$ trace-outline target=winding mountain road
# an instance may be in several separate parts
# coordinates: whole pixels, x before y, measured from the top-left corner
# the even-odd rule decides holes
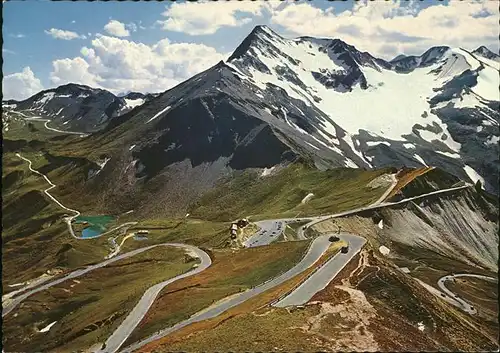
[[[104,352],[113,353],[119,350],[122,345],[141,321],[162,289],[169,284],[180,279],[202,272],[211,265],[210,257],[203,251],[191,245],[175,243],[164,243],[137,249],[106,260],[100,263],[76,270],[58,279],[42,285],[36,288],[12,298],[2,309],[2,318],[8,314],[25,299],[34,294],[70,279],[78,277],[95,269],[103,267],[121,259],[133,256],[158,246],[169,246],[180,247],[193,252],[201,259],[201,264],[195,269],[155,285],[147,289],[139,301],[126,318],[97,352]],[[212,306],[171,327],[165,329],[143,340],[123,349],[122,352],[131,352],[152,342],[193,323],[213,318],[234,307],[256,296],[285,282],[314,265],[328,249],[331,243],[328,235],[321,235],[313,239],[304,257],[294,267],[280,275],[262,284]],[[356,235],[347,233],[342,233],[337,236],[349,243],[349,250],[347,254],[339,253],[335,255],[291,292],[280,298],[273,305],[279,307],[306,303],[314,294],[326,287],[329,283],[361,249],[365,243],[365,239]],[[393,181],[388,191],[372,205],[332,215],[270,220],[264,220],[256,223],[261,229],[244,242],[245,247],[254,247],[267,245],[276,240],[284,230],[287,223],[310,221],[306,225],[298,229],[297,234],[299,239],[306,240],[304,232],[308,227],[325,220],[357,213],[367,210],[396,205],[432,195],[463,189],[472,186],[467,185],[433,192],[406,199],[398,202],[382,202],[395,185]],[[71,228],[71,221],[81,213],[63,205],[48,192],[56,186],[43,174],[33,169],[31,161],[19,154],[15,154],[20,158],[28,162],[31,171],[41,175],[51,186],[43,192],[61,207],[66,210],[73,212],[74,216],[65,218],[72,236],[78,239]],[[106,232],[108,233],[122,227],[137,222],[129,222]],[[441,278],[443,289],[448,276]]]
[[[27,121],[31,121],[44,122],[44,127],[49,130],[52,131],[60,133],[67,134],[79,135],[81,137],[85,137],[90,135],[88,133],[71,131],[59,130],[48,126],[48,123],[52,120],[39,117],[30,117],[19,111],[18,111],[13,112],[23,116],[25,117],[23,119]]]
[[[311,217],[311,222],[302,227],[298,229],[297,233],[298,239],[307,239],[304,234],[305,230],[310,227],[316,224],[329,219],[341,217],[358,213],[369,210],[378,209],[406,203],[431,196],[463,189],[472,187],[472,184],[467,184],[462,186],[439,190],[424,194],[408,198],[395,202],[380,202],[372,204],[368,206],[363,207],[335,214],[315,217]]]
[[[132,352],[147,344],[163,337],[184,327],[193,323],[213,318],[234,307],[258,295],[283,283],[306,270],[315,264],[326,251],[329,247],[331,243],[328,235],[321,235],[313,240],[306,254],[299,263],[284,273],[258,286],[244,292],[228,300],[217,303],[211,307],[199,313],[195,314],[188,319],[181,322],[171,327],[165,329],[143,340],[123,349],[119,352]],[[116,351],[106,348],[105,352],[111,353]]]
[[[498,281],[497,278],[481,275],[471,274],[454,274],[452,275],[448,275],[440,278],[437,283],[442,292],[443,292],[448,296],[451,301],[454,301],[456,306],[460,308],[464,311],[472,315],[476,314],[477,310],[471,305],[467,302],[451,291],[445,286],[445,282],[452,280],[459,277],[469,277],[478,278],[489,281]]]
[[[50,179],[44,174],[32,168],[32,161],[24,157],[18,153],[16,153],[16,156],[21,159],[28,162],[29,170],[43,177],[50,186],[50,187],[43,191],[50,199],[63,209],[74,213],[74,216],[68,217],[64,219],[67,224],[71,234],[74,238],[79,239],[75,234],[71,226],[71,221],[80,215],[79,211],[69,208],[65,206],[52,195],[48,192],[57,186],[53,183],[52,183]]]
[[[129,336],[144,317],[156,298],[157,296],[164,287],[180,279],[192,276],[203,271],[211,265],[211,260],[208,254],[202,250],[194,246],[184,244],[170,243],[162,244],[162,245],[183,248],[189,251],[194,252],[201,261],[200,265],[193,270],[154,285],[147,290],[133,309],[126,318],[108,339],[98,352],[116,352]]]
[[[65,210],[72,212],[74,215],[63,219],[67,225],[69,233],[71,234],[73,238],[81,240],[85,240],[94,239],[111,233],[121,228],[128,226],[136,225],[139,222],[127,222],[122,224],[96,236],[83,238],[76,236],[72,227],[72,220],[79,216],[81,214],[79,211],[69,208],[65,206],[52,195],[48,192],[57,186],[44,174],[32,168],[32,161],[24,157],[18,153],[16,153],[16,156],[28,162],[29,170],[43,177],[50,186],[50,187],[43,191],[48,197],[60,207]]]
[[[292,292],[280,299],[272,305],[278,307],[283,307],[295,305],[301,305],[306,303],[317,293],[326,287],[351,260],[357,254],[358,254],[366,242],[366,239],[354,234],[344,233],[334,234],[349,244],[349,248],[348,253],[343,253],[339,252],[318,269],[295,289]],[[327,236],[334,235],[332,234],[328,234]]]
[[[70,279],[76,278],[96,269],[104,267],[115,262],[141,253],[159,246],[167,246],[180,247],[194,252],[198,255],[202,262],[196,270],[188,272],[173,279],[169,280],[171,284],[174,280],[186,277],[200,272],[209,266],[211,263],[210,257],[203,251],[191,245],[174,243],[162,243],[141,248],[119,255],[111,259],[106,260],[100,263],[88,266],[84,268],[76,270],[60,278],[40,286],[13,298],[9,303],[2,303],[2,318],[9,314],[14,309],[24,300],[34,294],[54,286]],[[143,297],[149,298],[151,303],[157,295],[153,295],[155,291],[150,289],[166,282],[163,282],[148,289],[141,300],[137,305],[144,308],[148,301]],[[135,315],[139,315],[142,311],[138,309],[137,310]],[[168,285],[167,283],[162,286]]]

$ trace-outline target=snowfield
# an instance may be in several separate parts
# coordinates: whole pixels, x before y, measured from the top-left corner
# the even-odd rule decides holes
[[[351,159],[350,151],[368,166],[376,165],[376,158],[365,148],[383,145],[392,148],[411,150],[414,160],[423,165],[433,165],[428,159],[430,154],[422,151],[422,146],[432,151],[435,159],[436,155],[460,160],[463,141],[459,142],[439,113],[437,109],[462,108],[473,108],[485,116],[484,122],[497,125],[496,119],[490,116],[498,112],[484,113],[492,108],[486,105],[491,101],[499,101],[499,71],[500,63],[460,48],[435,47],[402,68],[397,70],[395,64],[387,63],[338,40],[320,39],[305,37],[290,39],[283,38],[264,26],[256,30],[244,53],[230,58],[227,64],[241,80],[258,92],[257,97],[262,97],[261,91],[267,91],[271,97],[274,85],[280,88],[290,97],[300,101],[306,106],[325,114],[321,116],[304,113],[298,104],[291,100],[290,105],[294,110],[294,120],[290,119],[291,111],[285,107],[278,108],[283,114],[277,117],[300,134],[307,135],[316,141],[319,145],[310,140],[305,143],[316,151],[322,146],[345,157],[344,164],[349,167],[360,167],[359,162]],[[303,119],[311,123],[316,130],[312,133],[307,132],[297,124],[297,110]],[[481,176],[469,165],[465,170],[468,176]],[[483,144],[489,145],[498,140],[493,137]],[[366,143],[360,144],[360,136]]]

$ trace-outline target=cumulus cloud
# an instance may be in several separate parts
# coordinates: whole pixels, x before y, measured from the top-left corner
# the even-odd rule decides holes
[[[58,39],[66,40],[81,39],[86,39],[86,35],[79,35],[78,33],[71,31],[64,30],[52,28],[49,30],[45,30],[45,33],[52,36],[53,38]]]
[[[109,34],[118,37],[125,37],[130,36],[130,33],[128,29],[126,29],[125,24],[116,20],[111,20],[104,26],[104,30]]]
[[[446,5],[440,4],[420,9],[417,1],[393,1],[375,2],[361,1],[355,4],[352,10],[336,13],[332,8],[324,10],[307,3],[289,3],[282,9],[272,11],[271,24],[282,26],[289,35],[305,35],[340,38],[364,51],[388,59],[399,53],[412,54],[420,54],[431,46],[444,45],[474,49],[480,45],[485,44],[494,50],[498,50],[498,16],[492,15],[498,12],[498,3],[494,1],[450,2]]]
[[[91,43],[91,47],[82,47],[80,56],[72,59],[68,58],[54,61],[51,76],[51,82],[55,85],[73,82],[106,89],[116,93],[127,91],[156,92],[164,91],[227,58],[228,54],[219,53],[214,48],[202,44],[184,43],[172,43],[169,39],[164,39],[152,45],[148,45],[124,39],[102,35],[97,35]]]
[[[89,72],[89,65],[82,57],[77,57],[73,59],[66,58],[53,61],[53,70],[50,76],[50,79],[53,84],[57,86],[69,83],[77,83],[94,87],[98,87],[98,78]]]
[[[37,93],[43,89],[41,82],[38,78],[37,79],[29,66],[24,68],[21,72],[11,74],[3,76],[2,87],[3,95],[4,99],[9,99],[22,100],[27,98]]]
[[[281,4],[280,2],[261,1],[251,1],[239,2],[241,1],[223,2],[192,2],[172,3],[163,14],[167,19],[163,21],[157,21],[163,29],[172,31],[181,32],[191,35],[207,35],[212,34],[223,27],[238,27],[252,22],[254,17],[262,16],[265,10],[269,11],[275,8]]]

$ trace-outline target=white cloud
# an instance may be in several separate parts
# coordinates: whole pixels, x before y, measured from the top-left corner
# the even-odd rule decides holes
[[[73,24],[77,22],[74,20],[71,21],[72,25]]]
[[[49,30],[45,30],[45,33],[52,36],[53,38],[58,39],[66,40],[81,39],[86,39],[86,35],[79,35],[78,33],[71,31],[64,30],[52,28]]]
[[[105,31],[110,34],[114,36],[121,37],[126,37],[130,35],[130,31],[126,29],[125,24],[115,20],[110,20],[110,22],[104,26]]]
[[[2,48],[2,53],[9,54],[15,54],[17,53],[13,51],[5,48]]]
[[[69,83],[76,83],[96,87],[98,86],[96,76],[89,73],[89,64],[85,60],[80,57],[77,57],[73,59],[66,58],[53,61],[53,70],[50,76],[51,83],[57,86]]]
[[[21,33],[16,33],[18,34],[9,34],[10,37],[17,38],[23,38],[27,37],[25,35]]]
[[[37,93],[43,89],[41,82],[38,78],[36,78],[30,67],[26,67],[20,72],[11,74],[3,77],[2,86],[3,95],[4,99],[11,99],[22,100],[27,98]]]
[[[324,10],[314,7],[308,3],[290,4],[278,11],[273,11],[271,23],[282,26],[291,35],[307,35],[340,38],[362,50],[387,59],[400,53],[411,54],[420,54],[431,46],[439,45],[460,46],[473,49],[483,44],[488,45],[494,49],[498,48],[498,3],[494,1],[483,1],[451,2],[447,5],[438,5],[430,6],[424,9],[419,9],[416,1],[407,2],[401,1],[369,2],[365,1],[356,3],[351,11],[345,11],[337,14],[331,9]]]
[[[135,23],[131,22],[131,23],[125,25],[125,26],[128,30],[132,32],[136,32],[138,27],[137,26]]]
[[[263,16],[263,10],[270,10],[280,5],[280,2],[271,2],[261,0],[257,1],[247,1],[243,2],[237,1],[228,2],[224,1],[216,2],[192,2],[172,3],[162,15],[168,18],[163,21],[156,21],[166,30],[181,32],[191,35],[205,35],[212,34],[222,27],[238,27],[251,22],[255,16]]]
[[[184,43],[171,43],[168,39],[164,39],[153,45],[138,43],[129,40],[101,35],[97,36],[91,43],[91,48],[85,47],[81,49],[81,57],[53,61],[54,70],[51,74],[51,80],[53,84],[58,85],[70,82],[85,84],[90,86],[104,88],[116,93],[127,91],[156,92],[162,92],[227,58],[228,54],[220,54],[213,48],[202,44]]]

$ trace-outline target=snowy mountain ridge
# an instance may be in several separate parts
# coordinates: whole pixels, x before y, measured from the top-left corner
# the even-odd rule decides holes
[[[124,114],[152,99],[158,95],[149,94],[145,95],[141,93],[131,92],[122,97],[117,97],[108,91],[78,84],[67,84],[55,88],[42,91],[23,101],[10,101],[2,102],[2,108],[17,110],[33,116],[39,116],[53,120],[51,124],[65,130],[69,130],[89,132],[97,131],[104,127],[111,118]]]
[[[279,89],[284,91],[289,97],[324,113],[323,117],[305,114],[296,106],[298,111],[292,119],[281,113],[281,118],[303,134],[308,130],[298,127],[306,125],[314,125],[313,134],[317,141],[312,143],[312,149],[324,144],[333,151],[343,150],[342,139],[360,159],[345,158],[345,166],[371,167],[380,165],[377,149],[387,149],[381,146],[394,147],[421,164],[434,164],[434,158],[445,159],[447,164],[454,164],[453,159],[470,159],[472,163],[476,157],[460,155],[464,139],[463,134],[456,131],[456,121],[450,113],[463,113],[469,109],[479,111],[471,122],[476,131],[489,132],[482,143],[485,150],[498,149],[493,142],[498,140],[498,111],[493,110],[498,104],[498,74],[500,63],[487,57],[489,51],[477,49],[475,54],[460,48],[436,47],[430,49],[420,56],[405,56],[389,63],[362,52],[338,39],[321,39],[306,37],[286,40],[267,27],[262,26],[256,28],[228,60],[227,64],[244,83],[257,87],[270,103],[264,92]],[[463,167],[471,179],[479,179],[471,170],[478,170],[477,175],[488,174],[483,168],[471,167]],[[432,148],[437,152],[432,158],[426,157]],[[426,147],[420,154],[414,146]],[[286,107],[277,107],[280,112],[285,111]]]
[[[124,153],[131,156],[137,178],[156,176],[180,163],[188,161],[192,168],[210,168],[211,180],[229,169],[266,168],[301,157],[311,160],[320,169],[336,167],[371,168],[390,166],[437,166],[465,180],[483,182],[488,190],[497,192],[499,120],[499,56],[482,47],[470,52],[464,49],[441,46],[431,48],[419,56],[399,56],[389,62],[362,51],[340,40],[308,37],[286,39],[264,26],[257,26],[238,47],[226,62],[221,62],[159,95],[146,96],[132,93],[103,102],[95,112],[105,113],[99,134],[106,134],[116,130],[122,140]],[[47,97],[40,94],[55,93],[50,89],[32,97],[26,106],[41,109],[56,100],[62,102],[60,96]],[[64,109],[79,107],[93,100],[87,98],[62,105]],[[22,110],[24,102],[9,102]],[[78,108],[72,121],[79,121]],[[62,108],[54,103],[50,111]],[[128,164],[123,170],[132,171]]]

